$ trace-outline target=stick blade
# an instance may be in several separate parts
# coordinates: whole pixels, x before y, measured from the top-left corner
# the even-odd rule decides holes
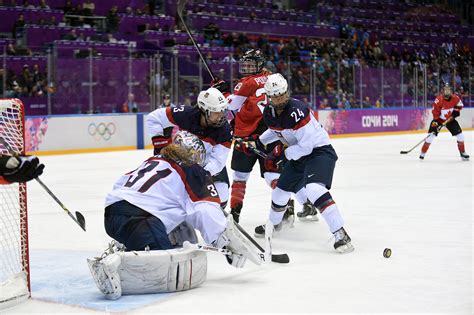
[[[286,264],[290,262],[289,256],[286,254],[272,254],[271,259],[272,262],[280,263],[282,264]]]
[[[85,231],[86,231],[86,226],[85,217],[79,212],[77,211],[75,212],[77,221],[80,227]]]
[[[408,151],[400,151],[400,154],[407,154],[410,152]]]

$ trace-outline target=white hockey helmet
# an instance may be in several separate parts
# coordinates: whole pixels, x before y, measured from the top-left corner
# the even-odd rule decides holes
[[[195,163],[200,164],[198,165],[204,166],[206,159],[206,150],[204,145],[202,141],[195,135],[187,131],[181,130],[176,133],[176,134],[173,140],[173,143],[183,148],[191,154],[191,160]]]
[[[272,74],[267,77],[267,80],[264,86],[265,92],[270,99],[271,106],[272,106],[276,109],[283,109],[286,105],[288,101],[289,97],[288,92],[288,84],[286,79],[280,74],[276,73],[277,74]]]
[[[212,87],[208,89],[199,93],[197,100],[197,104],[201,111],[204,113],[206,121],[210,126],[218,127],[223,125],[226,120],[226,115],[228,104],[226,99],[222,93],[217,89]],[[211,113],[222,113],[222,114],[217,121],[213,121],[210,119]]]

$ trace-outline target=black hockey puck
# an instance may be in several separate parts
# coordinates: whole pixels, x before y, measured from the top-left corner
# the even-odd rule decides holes
[[[385,248],[383,252],[383,256],[386,258],[389,258],[391,256],[392,252],[393,251],[389,248]]]

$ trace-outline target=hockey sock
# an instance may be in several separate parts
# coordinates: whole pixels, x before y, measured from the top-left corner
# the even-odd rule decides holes
[[[464,153],[465,152],[465,148],[464,141],[460,142],[462,141],[457,141],[458,148],[460,153]]]
[[[231,208],[236,208],[238,205],[242,205],[245,194],[246,186],[246,182],[244,181],[233,181],[231,188],[231,197],[230,204]]]
[[[424,155],[428,150],[429,148],[431,143],[425,142],[422,147],[421,151]]]
[[[278,205],[273,202],[272,201],[271,209],[269,217],[269,220],[274,224],[272,225],[277,225],[282,221],[287,205]]]
[[[272,189],[275,189],[276,188],[278,183],[278,179],[273,179],[275,180],[272,180],[270,185]]]

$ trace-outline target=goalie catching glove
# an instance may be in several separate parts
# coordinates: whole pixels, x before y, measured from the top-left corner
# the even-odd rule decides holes
[[[232,216],[229,215],[227,218],[227,226],[225,230],[222,234],[217,240],[213,242],[213,245],[219,248],[224,248],[228,249],[233,253],[230,255],[226,255],[226,258],[229,264],[237,268],[242,268],[245,264],[247,259],[248,259],[259,266],[262,262],[263,257],[256,247],[240,232],[235,225]]]
[[[39,163],[39,159],[34,156],[0,156],[0,175],[7,181],[11,183],[18,182],[26,182],[38,177],[43,173],[44,165]]]

